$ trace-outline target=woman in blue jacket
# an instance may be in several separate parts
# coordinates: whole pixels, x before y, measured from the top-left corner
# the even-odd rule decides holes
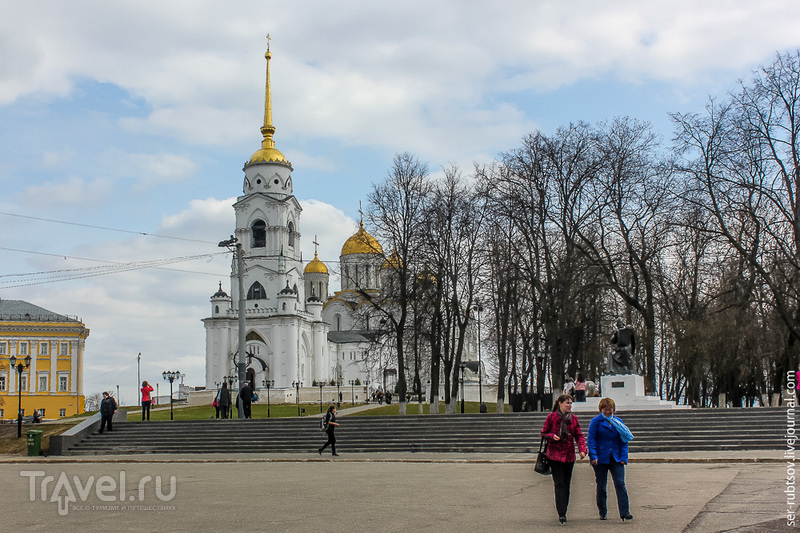
[[[620,517],[624,521],[633,519],[629,507],[629,500],[625,483],[625,466],[628,461],[628,441],[632,439],[631,433],[621,420],[614,415],[615,409],[615,402],[610,398],[602,398],[599,403],[600,414],[591,420],[588,431],[588,446],[590,462],[594,470],[597,487],[596,501],[601,520],[607,520],[607,478],[610,471],[614,483]]]

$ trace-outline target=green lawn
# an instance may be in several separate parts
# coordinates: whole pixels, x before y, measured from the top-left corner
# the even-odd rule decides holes
[[[391,404],[378,406],[377,408],[352,414],[351,416],[399,415],[399,404],[393,403]],[[480,413],[480,406],[479,402],[465,402],[465,413]],[[406,405],[406,414],[411,415],[419,414],[419,403],[413,402]],[[487,410],[490,414],[496,412],[496,404],[487,404]],[[423,402],[423,414],[429,414],[430,410],[430,404]],[[445,404],[440,401],[439,410],[440,415],[445,413]],[[456,408],[457,413],[461,413],[461,405],[459,401]],[[510,406],[505,405],[506,412],[510,412]],[[342,405],[343,408],[347,406]]]
[[[215,414],[214,408],[210,406],[177,407],[173,408],[174,420],[200,420],[213,418]],[[269,409],[271,418],[297,417],[297,404],[271,404]],[[389,405],[381,405],[369,410],[354,413],[349,416],[394,415],[399,415],[399,404],[393,403]],[[319,416],[321,412],[319,403],[300,403],[301,416]],[[253,418],[267,418],[267,404],[253,403],[251,413]],[[170,420],[170,411],[162,406],[157,410],[151,411],[151,420]],[[125,407],[128,411],[128,420],[132,421],[141,420],[141,412],[139,408],[133,407]],[[479,402],[465,402],[465,413],[480,413]],[[418,404],[413,402],[407,404],[407,414],[419,414]],[[495,404],[487,404],[489,413],[495,413]],[[423,406],[423,414],[428,414],[430,406],[427,402]],[[444,414],[445,408],[444,403],[440,403],[440,414]],[[341,410],[352,406],[348,403],[341,403]],[[322,408],[324,413],[330,404],[325,402]],[[237,410],[233,409],[233,417],[237,418]],[[460,413],[460,402],[457,406],[457,413]],[[510,407],[506,404],[506,412],[510,412]]]
[[[173,408],[174,420],[199,420],[213,418],[216,410],[211,406],[200,406]],[[297,404],[270,404],[269,409],[270,418],[296,417],[298,413]],[[267,403],[252,403],[251,414],[253,418],[267,418],[268,410]],[[300,404],[301,416],[311,416],[320,415],[320,405],[316,404]],[[170,420],[170,409],[161,410],[161,405],[158,411],[151,410],[150,420]],[[141,420],[141,409],[132,406],[128,411],[128,421]],[[237,418],[237,411],[234,407],[232,417]],[[326,411],[329,404],[325,403],[322,408]]]

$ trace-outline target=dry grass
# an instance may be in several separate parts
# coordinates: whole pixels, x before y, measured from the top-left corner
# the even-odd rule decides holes
[[[41,448],[45,454],[49,448],[49,439],[51,435],[56,435],[60,434],[69,428],[75,425],[75,423],[43,424],[23,424],[21,438],[17,438],[17,423],[13,424],[4,424],[0,425],[0,455],[13,456],[27,456],[27,443],[26,432],[29,430],[39,430],[43,431]]]

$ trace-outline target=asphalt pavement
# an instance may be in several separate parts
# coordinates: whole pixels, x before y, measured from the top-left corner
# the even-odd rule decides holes
[[[787,464],[779,451],[730,454],[689,452],[632,457],[626,473],[634,520],[623,524],[616,513],[613,485],[609,484],[609,521],[599,521],[595,503],[595,485],[592,470],[586,459],[575,466],[567,525],[561,527],[557,520],[551,478],[533,473],[533,456],[524,454],[347,454],[345,442],[340,443],[340,457],[320,456],[313,450],[307,454],[157,455],[86,457],[0,458],[0,477],[4,490],[3,531],[141,531],[390,532],[555,531],[738,532],[788,531],[786,482]]]
[[[634,521],[621,523],[617,512],[613,486],[609,479],[609,520],[600,522],[595,503],[595,485],[592,468],[585,459],[575,466],[567,524],[560,526],[555,512],[552,479],[533,472],[534,457],[530,454],[347,453],[347,442],[338,442],[340,457],[320,456],[313,450],[303,454],[116,455],[89,457],[0,457],[0,477],[4,499],[0,531],[57,531],[61,533],[107,530],[117,532],[165,531],[362,532],[467,532],[590,531],[740,533],[795,531],[787,518],[789,509],[796,509],[792,484],[786,480],[795,470],[780,451],[646,453],[632,454],[625,473]]]

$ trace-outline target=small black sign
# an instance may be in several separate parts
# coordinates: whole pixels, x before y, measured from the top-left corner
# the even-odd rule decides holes
[[[612,388],[624,388],[625,386],[625,382],[612,382],[611,385]]]

